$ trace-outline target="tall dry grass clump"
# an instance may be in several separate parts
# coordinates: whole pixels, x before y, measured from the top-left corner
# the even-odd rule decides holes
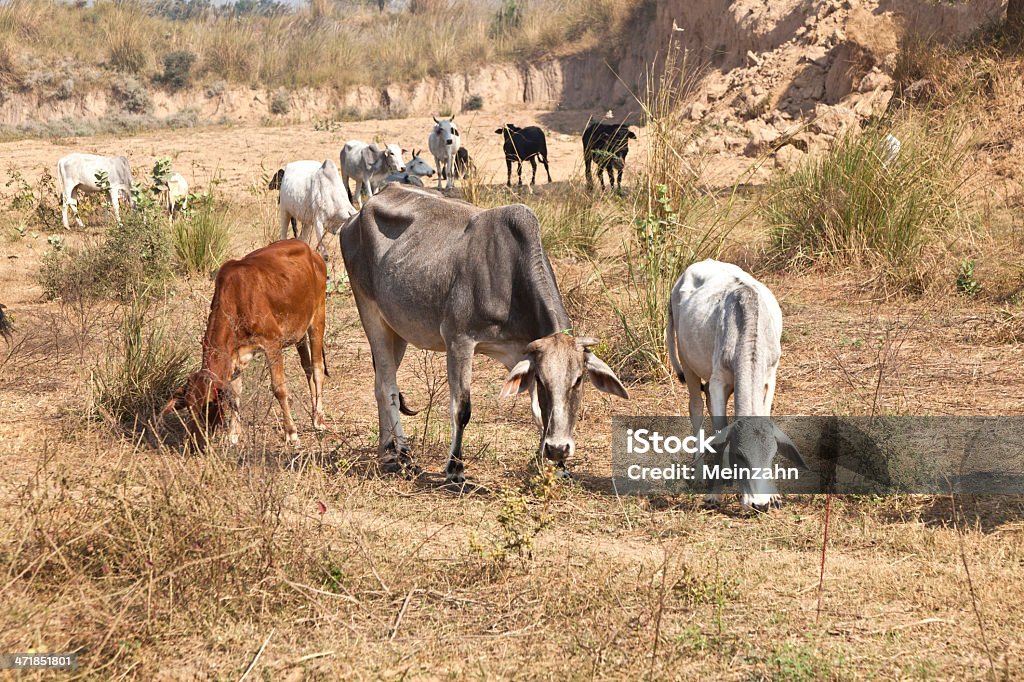
[[[770,229],[773,249],[787,264],[837,266],[856,264],[878,267],[884,282],[912,292],[926,287],[945,260],[949,244],[975,231],[977,219],[967,200],[970,189],[969,146],[959,118],[946,112],[941,118],[909,113],[890,130],[902,142],[898,155],[891,155],[888,130],[879,127],[847,134],[826,153],[779,177],[768,189],[762,213]]]
[[[157,313],[155,301],[145,292],[141,292],[125,306],[121,323],[116,338],[109,344],[105,358],[91,370],[91,387],[93,408],[96,415],[129,431],[138,431],[153,419],[155,414],[175,389],[182,385],[188,374],[189,354]]]
[[[176,259],[181,270],[188,274],[206,274],[218,269],[225,259],[230,246],[231,222],[227,211],[216,206],[212,197],[200,201],[200,205],[187,211],[185,215],[174,222],[171,228],[171,238]]]

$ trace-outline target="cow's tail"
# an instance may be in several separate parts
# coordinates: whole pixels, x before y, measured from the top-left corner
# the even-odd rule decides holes
[[[407,416],[416,416],[419,412],[418,410],[414,410],[409,407],[405,401],[404,395],[399,391],[399,408],[401,413]]]
[[[670,296],[667,313],[666,343],[671,369],[681,383],[686,384],[684,373],[678,355],[676,332],[673,310],[672,297]]]

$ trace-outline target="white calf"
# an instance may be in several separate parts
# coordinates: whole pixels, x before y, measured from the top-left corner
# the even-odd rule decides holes
[[[776,374],[781,353],[782,314],[777,301],[768,288],[737,266],[707,259],[689,267],[673,286],[668,311],[667,345],[672,366],[680,381],[686,384],[689,394],[689,412],[695,434],[704,422],[702,392],[706,391],[708,406],[717,434],[714,440],[717,452],[730,452],[733,464],[744,459],[752,468],[770,467],[777,451],[802,465],[799,453],[785,434],[767,419],[748,420],[727,426],[727,401],[734,394],[734,417],[769,417],[775,389]],[[741,504],[762,511],[782,503],[770,481],[742,480]],[[706,501],[716,504],[720,498],[716,485]]]
[[[166,201],[167,209],[172,219],[176,212],[187,210],[187,202],[189,194],[189,187],[185,178],[179,173],[173,173],[167,181]]]
[[[379,185],[390,172],[404,172],[406,167],[403,157],[404,151],[398,144],[389,144],[382,148],[375,144],[367,144],[358,140],[349,140],[340,152],[340,169],[344,186],[348,192],[350,178],[356,180],[356,189],[354,193],[349,193],[350,201],[362,201],[364,192],[367,198],[374,196],[374,185]]]

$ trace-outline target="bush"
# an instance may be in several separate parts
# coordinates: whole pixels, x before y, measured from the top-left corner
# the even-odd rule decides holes
[[[159,78],[161,82],[173,91],[179,90],[188,86],[191,81],[191,70],[197,58],[193,52],[184,50],[167,53],[163,59],[163,72]]]
[[[762,212],[770,227],[774,251],[788,263],[834,265],[864,264],[882,266],[887,281],[910,290],[919,290],[930,276],[924,252],[932,246],[941,246],[945,235],[958,235],[971,232],[976,220],[964,204],[965,165],[969,147],[959,139],[959,125],[954,121],[939,125],[917,116],[893,130],[902,143],[899,154],[887,162],[885,155],[885,130],[875,129],[850,134],[838,141],[829,152],[780,177],[770,185]]]
[[[270,102],[270,110],[273,115],[286,115],[291,109],[290,93],[285,88],[279,88],[273,95]]]
[[[113,38],[110,47],[110,65],[117,70],[132,74],[139,74],[145,69],[147,62],[147,54],[144,46],[139,36],[132,31],[123,31]]]
[[[120,102],[123,110],[131,114],[141,115],[151,113],[153,106],[148,90],[138,81],[134,78],[129,77],[112,85],[113,96]]]
[[[157,411],[188,376],[189,354],[168,335],[166,325],[153,324],[152,301],[144,292],[131,300],[120,328],[118,339],[113,345],[113,358],[110,354],[92,372],[92,389],[93,403],[98,416],[108,419],[128,430],[137,430],[150,421]]]
[[[463,107],[465,111],[478,111],[482,109],[484,104],[482,96],[478,95],[474,95],[467,99]]]
[[[172,238],[176,260],[184,272],[191,273],[205,274],[217,269],[225,259],[230,245],[230,223],[226,211],[216,209],[211,199],[189,199],[201,201],[201,205],[195,209],[191,207],[185,216],[174,223],[172,230]]]
[[[96,299],[109,296],[125,301],[131,300],[138,292],[162,287],[170,278],[173,252],[167,216],[155,206],[124,211],[122,225],[110,224],[103,241],[75,249],[53,249],[44,256],[39,281],[47,299],[68,298]]]

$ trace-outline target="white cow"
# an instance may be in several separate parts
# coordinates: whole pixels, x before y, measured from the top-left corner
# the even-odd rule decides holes
[[[300,238],[318,249],[326,260],[328,251],[323,243],[325,230],[336,234],[351,216],[356,214],[337,168],[331,160],[321,162],[309,160],[294,161],[285,166],[279,182],[279,213],[280,239],[288,239],[288,229],[293,220],[302,224]],[[317,241],[312,243],[311,238],[315,231]]]
[[[689,412],[695,435],[703,424],[703,405],[702,392],[706,392],[708,405],[717,434],[713,441],[718,453],[730,452],[733,465],[743,458],[752,468],[770,467],[777,452],[802,465],[802,459],[790,439],[768,419],[735,421],[726,427],[727,401],[733,393],[735,417],[770,417],[781,350],[782,316],[778,302],[767,287],[737,266],[709,259],[690,266],[673,286],[668,311],[667,344],[672,368],[689,391]],[[740,501],[743,507],[762,511],[782,504],[771,481],[742,480]],[[720,498],[717,484],[706,498],[707,503],[717,504]]]
[[[395,183],[414,185],[422,187],[423,183],[420,177],[433,177],[435,173],[434,168],[414,149],[411,160],[406,165],[405,172],[393,172],[388,174],[380,185],[375,187],[375,192],[379,192],[382,187],[388,184]]]
[[[356,180],[356,192],[349,192],[350,201],[354,202],[358,199],[362,204],[364,192],[367,198],[374,196],[374,185],[379,185],[389,173],[405,171],[406,167],[403,157],[405,151],[398,144],[388,144],[383,149],[375,144],[368,144],[358,140],[349,140],[340,152],[340,170],[345,187],[348,192],[350,178]]]
[[[435,125],[428,139],[428,147],[435,160],[435,165],[439,170],[443,169],[442,174],[438,176],[437,189],[442,189],[442,175],[447,178],[447,188],[452,189],[454,185],[454,177],[453,166],[461,144],[460,134],[454,123],[454,115],[449,119],[440,119],[433,117]]]
[[[167,179],[166,206],[172,219],[175,215],[176,211],[182,211],[187,210],[187,202],[189,194],[189,187],[185,178],[179,173],[175,172]]]
[[[113,208],[115,219],[120,224],[120,212],[119,199],[125,199],[133,209],[136,202],[131,193],[133,182],[129,161],[126,156],[108,157],[90,154],[72,153],[60,159],[57,165],[58,181],[61,193],[62,220],[64,228],[69,230],[68,209],[69,205],[75,216],[76,224],[80,227],[85,227],[79,216],[75,196],[76,189],[86,194],[93,194],[103,191],[108,192]],[[101,173],[105,174],[110,189],[101,188],[97,176]]]

